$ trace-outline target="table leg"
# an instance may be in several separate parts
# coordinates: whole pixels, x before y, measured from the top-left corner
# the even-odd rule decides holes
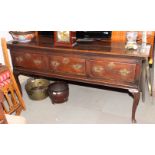
[[[137,107],[139,103],[140,96],[140,92],[138,90],[130,89],[129,92],[131,92],[133,96],[133,100],[132,113],[132,123],[136,123],[137,122],[135,118],[135,114],[137,109]]]
[[[146,65],[144,61],[142,64],[142,70],[141,81],[141,85],[142,97],[142,101],[145,102],[145,88],[146,84],[145,86],[146,80]]]

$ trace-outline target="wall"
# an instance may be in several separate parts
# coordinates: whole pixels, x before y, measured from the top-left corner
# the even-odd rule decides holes
[[[12,40],[12,38],[8,31],[0,31],[0,40],[2,37],[6,38],[7,41]],[[0,43],[0,63],[4,64],[4,62],[2,50],[1,45],[1,40]]]

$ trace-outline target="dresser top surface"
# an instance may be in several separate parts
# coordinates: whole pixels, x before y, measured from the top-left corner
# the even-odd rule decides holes
[[[34,40],[28,43],[20,43],[12,41],[7,42],[7,45],[9,49],[15,47],[32,48],[43,49],[54,50],[71,52],[75,52],[90,53],[98,54],[117,55],[121,55],[135,57],[148,57],[148,53],[142,52],[139,51],[141,50],[129,50],[125,49],[125,42],[113,42],[109,39],[102,40],[88,41],[78,41],[76,45],[75,46],[71,48],[65,47],[54,47],[53,39],[48,37],[41,37],[37,40]]]

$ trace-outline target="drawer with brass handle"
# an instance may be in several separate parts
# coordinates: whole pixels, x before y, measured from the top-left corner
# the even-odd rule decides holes
[[[135,79],[135,74],[136,64],[132,64],[124,62],[111,61],[105,60],[89,60],[87,64],[88,69],[88,73],[90,77],[95,78],[99,78],[105,80],[103,79],[110,80],[118,80],[122,81],[133,82]]]
[[[50,70],[55,73],[64,74],[73,75],[84,76],[86,75],[85,66],[85,59],[80,58],[76,57],[66,56],[51,56],[50,59]]]
[[[13,58],[13,62],[14,66],[17,66],[28,69],[32,69],[30,68],[37,70],[43,70],[41,69],[47,70],[48,68],[48,58],[44,55],[38,54],[40,55],[36,54],[35,54],[27,52],[28,53],[16,53],[16,54]]]

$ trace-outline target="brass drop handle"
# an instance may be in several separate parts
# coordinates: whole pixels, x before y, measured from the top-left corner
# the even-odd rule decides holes
[[[82,68],[82,64],[76,64],[72,65],[73,69],[78,70]]]
[[[104,70],[105,69],[101,66],[94,66],[93,68],[94,72],[99,73],[103,72]]]
[[[70,59],[68,58],[63,58],[63,62],[62,60],[63,64],[68,64],[70,61]]]
[[[121,68],[120,73],[122,76],[126,76],[131,72],[126,69],[122,69]]]
[[[53,61],[52,60],[51,65],[56,68],[57,67],[61,64],[57,61]]]

